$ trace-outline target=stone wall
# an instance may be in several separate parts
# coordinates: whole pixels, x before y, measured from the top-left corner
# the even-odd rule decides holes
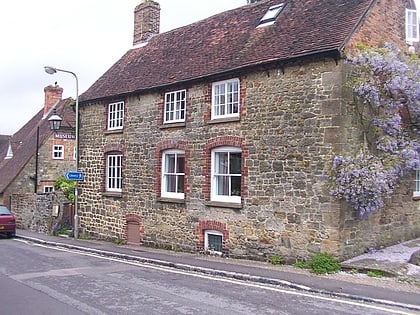
[[[150,246],[195,252],[203,249],[203,234],[206,229],[218,228],[223,235],[223,251],[230,256],[264,260],[275,254],[290,260],[305,258],[318,252],[328,252],[340,258],[344,258],[363,252],[366,248],[389,244],[420,235],[420,217],[417,203],[411,201],[412,187],[409,179],[387,208],[363,221],[358,220],[350,208],[331,197],[328,192],[328,176],[333,155],[356,150],[362,138],[355,122],[352,104],[347,102],[348,91],[343,90],[344,76],[343,64],[331,58],[322,58],[239,75],[241,90],[241,119],[215,123],[209,121],[211,82],[181,87],[187,89],[187,122],[172,129],[162,125],[163,91],[126,98],[126,118],[124,131],[106,133],[104,114],[108,103],[92,104],[81,109],[81,168],[85,174],[85,181],[81,183],[80,216],[82,229],[94,237],[105,239],[127,239],[127,217],[136,216],[141,222],[141,243]],[[208,199],[209,171],[209,148],[216,143],[229,143],[229,141],[243,149],[243,170],[242,205],[238,207],[210,203]],[[185,200],[180,203],[159,197],[159,176],[161,148],[184,148],[187,156]],[[117,147],[124,153],[123,168],[124,175],[123,194],[117,195],[104,193],[105,165],[105,154],[109,147]]]
[[[31,193],[23,193],[19,194],[12,194],[11,199],[11,210],[16,218],[16,224],[18,229],[23,229],[41,233],[51,233],[55,222],[62,219],[64,207],[68,204],[68,200],[60,193],[37,194]],[[55,211],[54,207],[58,207],[58,212]]]

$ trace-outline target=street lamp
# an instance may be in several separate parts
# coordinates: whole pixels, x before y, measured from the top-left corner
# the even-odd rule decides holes
[[[59,130],[61,125],[62,119],[61,117],[57,115],[55,108],[53,114],[48,119],[48,120],[50,124],[50,129],[55,131]]]
[[[75,114],[76,118],[75,123],[75,138],[76,146],[75,144],[76,166],[76,172],[79,168],[79,127],[78,129],[79,121],[79,116],[78,111],[79,113],[78,94],[78,77],[74,72],[53,67],[49,66],[44,67],[46,73],[50,74],[54,74],[58,72],[64,72],[73,75],[76,81],[76,93]],[[75,210],[74,219],[74,238],[77,239],[78,237],[78,193],[77,180],[76,182],[75,191],[74,212]],[[54,115],[48,120],[52,123]],[[61,119],[57,114],[55,120],[57,117]]]

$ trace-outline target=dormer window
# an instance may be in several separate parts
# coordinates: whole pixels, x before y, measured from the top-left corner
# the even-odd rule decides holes
[[[417,11],[412,9],[406,9],[406,40],[408,43],[417,42],[419,41],[419,25],[418,20]]]
[[[10,143],[7,151],[7,153],[4,159],[11,159],[13,156],[13,151],[11,146]]]
[[[261,27],[274,24],[275,21],[277,17],[280,13],[284,7],[286,5],[283,3],[276,5],[270,7],[267,11],[263,17],[260,21],[258,26],[256,27]]]

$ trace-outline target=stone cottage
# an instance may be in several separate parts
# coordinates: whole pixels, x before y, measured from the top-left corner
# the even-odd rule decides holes
[[[404,182],[399,193],[386,208],[361,221],[349,206],[329,195],[328,180],[333,155],[355,151],[362,140],[355,124],[351,93],[345,85],[346,71],[344,57],[358,41],[371,45],[390,40],[406,52],[418,38],[418,27],[415,7],[413,1],[375,0],[268,0],[256,2],[159,35],[159,3],[145,0],[134,11],[134,46],[81,96],[80,139],[80,169],[85,173],[85,181],[80,184],[80,225],[84,232],[101,239],[124,239],[130,243],[191,252],[209,251],[230,256],[264,260],[275,254],[287,259],[305,258],[319,252],[328,252],[342,259],[362,252],[368,247],[391,244],[420,235],[420,204],[413,200],[414,174]]]
[[[44,88],[45,99],[43,108],[12,136],[0,136],[0,183],[0,203],[8,205],[17,217],[18,228],[26,228],[27,224],[20,225],[23,217],[31,217],[36,208],[36,195],[54,191],[54,184],[57,178],[64,175],[66,171],[75,170],[75,141],[74,132],[75,114],[71,106],[74,102],[71,98],[62,99],[63,88],[57,85],[50,85]],[[56,131],[51,130],[49,119],[54,114],[59,115],[62,119],[60,130]]]

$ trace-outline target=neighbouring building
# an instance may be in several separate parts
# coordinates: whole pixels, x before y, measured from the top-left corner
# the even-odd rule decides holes
[[[357,151],[363,138],[355,120],[352,94],[346,84],[345,54],[351,52],[358,42],[373,46],[388,40],[407,53],[418,40],[418,25],[414,2],[389,0],[262,0],[212,16],[198,22],[159,35],[160,6],[157,2],[145,0],[135,8],[134,46],[80,97],[80,170],[84,172],[85,180],[80,183],[79,212],[81,229],[97,239],[123,239],[130,243],[193,252],[208,251],[239,257],[264,260],[275,254],[290,260],[308,257],[317,252],[328,252],[342,259],[364,252],[366,248],[391,244],[420,235],[420,203],[415,200],[414,174],[403,182],[401,188],[387,207],[361,221],[347,203],[336,200],[329,194],[328,179],[333,155]]]
[[[62,100],[63,89],[57,85],[44,87],[45,99],[43,108],[12,136],[0,136],[0,203],[10,206],[24,204],[25,211],[31,213],[35,211],[36,207],[35,203],[37,194],[49,193],[54,191],[54,184],[57,178],[64,175],[66,171],[75,170],[75,138],[74,134],[75,114],[71,105],[75,102],[70,98]],[[50,127],[49,117],[54,114],[58,115],[63,119],[59,131],[53,131]],[[28,214],[22,213],[23,209],[12,209],[17,217],[17,223],[21,222],[21,216],[28,216]],[[18,226],[23,229],[28,226]]]

